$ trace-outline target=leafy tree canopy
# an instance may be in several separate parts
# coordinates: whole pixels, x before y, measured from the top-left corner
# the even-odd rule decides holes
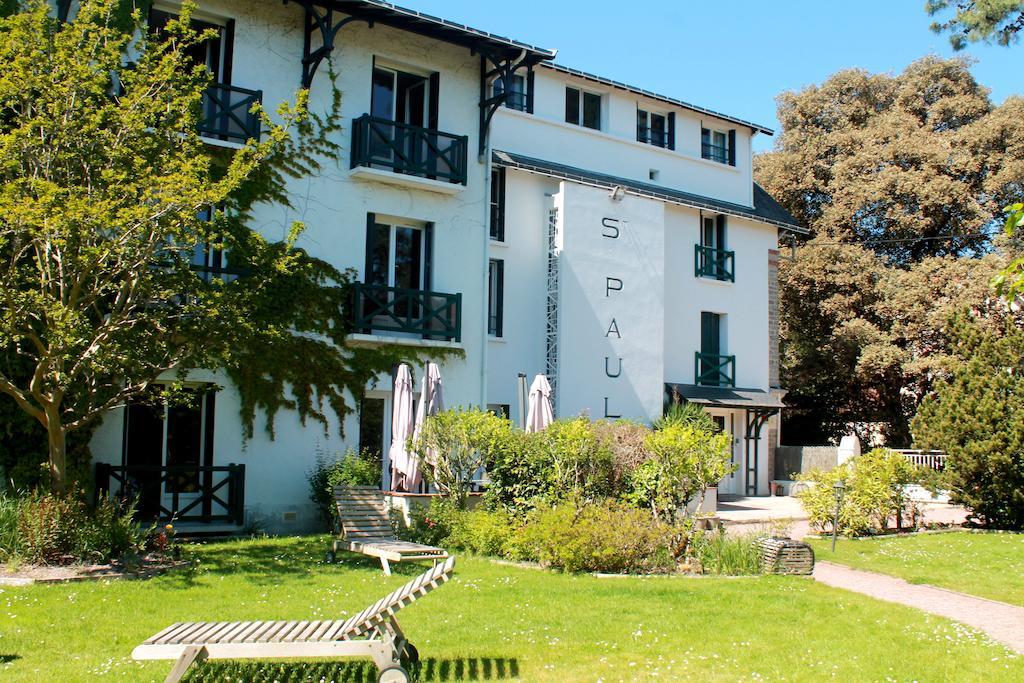
[[[125,23],[125,0],[84,0],[70,23],[57,21],[45,0],[31,0],[0,24],[0,390],[45,430],[51,485],[58,492],[67,486],[66,438],[95,424],[106,411],[145,394],[165,378],[184,381],[190,368],[222,369],[241,391],[243,418],[251,433],[257,410],[265,412],[269,431],[277,411],[287,407],[328,427],[328,410],[343,419],[378,372],[389,370],[402,354],[394,349],[348,348],[347,287],[353,277],[295,247],[303,226],[295,223],[284,242],[270,242],[246,226],[251,210],[263,202],[288,202],[285,186],[289,178],[319,171],[321,160],[335,156],[340,96],[335,90],[333,110],[318,116],[307,111],[305,92],[271,116],[257,107],[264,134],[238,150],[217,150],[205,144],[197,133],[203,93],[211,78],[204,67],[189,62],[188,47],[208,37],[189,28],[190,3],[158,42],[147,37],[139,10]],[[225,252],[231,273],[209,276],[193,269],[197,248]],[[214,210],[211,221],[199,216]]]
[[[927,0],[925,7],[930,16],[948,15],[951,10],[953,15],[944,21],[936,21],[931,24],[931,29],[937,33],[950,33],[950,43],[955,50],[962,50],[971,42],[995,43],[1002,46],[1008,46],[1019,40],[1019,33],[1024,27],[1024,3],[1019,0]]]

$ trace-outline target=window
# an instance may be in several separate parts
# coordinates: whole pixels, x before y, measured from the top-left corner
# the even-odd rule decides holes
[[[714,216],[702,216],[701,220],[700,239],[696,252],[696,277],[702,277],[713,278],[720,281],[735,282],[735,253],[727,250],[726,233],[727,220],[724,214]]]
[[[566,122],[597,130],[601,129],[601,95],[584,91],[571,87],[566,87]]]
[[[526,89],[526,78],[521,75],[512,75],[510,91],[505,99],[504,106],[519,111],[528,111],[528,103]],[[493,81],[492,88],[492,94],[496,96],[504,93],[504,82],[502,78],[498,78]]]
[[[198,494],[200,490],[200,466],[213,465],[213,443],[215,392],[195,388],[186,403],[169,405],[155,396],[147,400],[130,403],[125,409],[125,422],[123,434],[123,460],[125,467],[141,469],[128,471],[133,485],[139,496],[139,513],[147,517],[158,515],[164,497],[176,494]],[[161,482],[160,468],[181,468]]]
[[[695,369],[696,384],[707,386],[735,386],[735,357],[724,355],[722,341],[725,315],[711,312],[701,312],[701,346],[700,351],[696,352]]]
[[[385,401],[381,398],[373,398],[367,397],[362,400],[359,411],[359,447],[360,453],[369,452],[380,458],[383,451],[384,435]]]
[[[215,244],[211,242],[209,236],[204,240],[199,242],[193,247],[190,260],[192,269],[206,282],[210,282],[214,279],[219,279],[226,283],[238,279],[237,271],[233,272],[229,269],[228,264],[227,254]],[[210,222],[214,219],[216,211],[212,206],[201,210],[197,216],[201,221]]]
[[[503,337],[503,295],[504,261],[499,259],[491,259],[489,263],[488,292],[488,334],[495,337]]]
[[[416,226],[391,224],[373,221],[368,238],[367,270],[364,283],[405,289],[424,290],[424,228]]]
[[[492,168],[491,175],[490,200],[490,222],[489,231],[490,239],[501,242],[505,241],[505,183],[506,169],[502,167]]]
[[[735,166],[735,131],[731,130],[727,132],[706,128],[701,128],[701,150],[702,158],[730,165]]]
[[[669,147],[668,120],[665,115],[646,111],[638,109],[637,114],[637,141],[644,142],[659,147]]]
[[[193,63],[205,65],[211,73],[213,83],[230,83],[231,56],[232,48],[229,27],[200,21],[193,18],[190,23],[191,28],[200,33],[213,30],[216,36],[189,47],[186,51],[186,55]],[[149,34],[159,40],[163,39],[166,26],[171,20],[180,18],[176,14],[151,8],[148,19],[148,28]]]
[[[487,410],[498,417],[508,419],[510,414],[510,404],[487,404]]]

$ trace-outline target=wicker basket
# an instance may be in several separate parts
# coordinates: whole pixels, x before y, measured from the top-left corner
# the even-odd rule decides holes
[[[813,549],[806,543],[786,538],[765,537],[757,542],[760,552],[761,567],[764,572],[769,573],[803,575],[810,575],[813,571],[815,559]]]

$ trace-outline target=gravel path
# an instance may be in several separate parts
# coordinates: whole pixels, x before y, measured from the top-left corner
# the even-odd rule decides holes
[[[879,599],[914,607],[927,612],[955,620],[984,632],[990,637],[1020,654],[1024,654],[1024,608],[927,585],[911,584],[902,579],[876,573],[859,570],[828,562],[817,562],[814,571],[814,579],[827,585],[860,593]]]

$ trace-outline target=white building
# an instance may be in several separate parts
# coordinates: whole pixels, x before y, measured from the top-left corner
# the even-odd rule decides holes
[[[655,419],[669,399],[701,402],[733,436],[738,471],[719,486],[722,493],[766,494],[782,393],[778,386],[776,271],[779,233],[802,230],[752,179],[751,138],[767,128],[693,105],[554,64],[555,53],[374,0],[204,0],[196,17],[217,28],[220,36],[203,56],[217,78],[206,131],[212,145],[233,145],[252,135],[247,103],[258,96],[269,105],[292,98],[301,82],[311,86],[311,109],[327,110],[331,95],[326,58],[334,65],[346,126],[339,139],[344,163],[333,163],[318,176],[291,181],[292,208],[263,206],[252,227],[278,240],[294,219],[307,224],[300,246],[340,268],[356,268],[361,275],[358,343],[458,348],[465,356],[442,363],[446,404],[500,407],[518,420],[517,375],[547,373],[555,387],[556,415]],[[222,386],[194,408],[172,408],[161,415],[130,406],[109,415],[91,445],[103,481],[129,477],[148,490],[143,506],[237,524],[244,516],[277,531],[299,530],[314,523],[305,475],[317,457],[364,445],[388,451],[391,377],[380,377],[339,438],[337,427],[302,426],[295,413],[278,413],[275,440],[260,429],[244,442],[238,394],[225,379],[196,370],[189,380]],[[205,468],[180,480],[167,476],[168,465]],[[152,23],[176,9],[174,3],[156,0]],[[390,288],[415,291],[410,306]],[[424,330],[421,306],[436,312]]]

